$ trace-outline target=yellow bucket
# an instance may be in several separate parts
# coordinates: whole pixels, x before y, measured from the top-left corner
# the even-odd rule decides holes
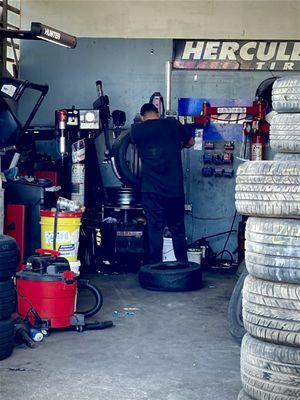
[[[80,263],[77,259],[77,256],[79,244],[79,233],[81,222],[82,212],[58,212],[57,217],[57,229],[55,250],[59,251],[62,257],[64,257],[68,260],[72,271],[78,274],[79,272]],[[40,222],[41,226],[41,247],[44,249],[53,249],[54,229],[55,211],[44,210],[40,212],[41,220]]]

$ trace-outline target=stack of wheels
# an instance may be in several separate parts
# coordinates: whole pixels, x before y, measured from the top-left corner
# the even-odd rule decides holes
[[[240,393],[238,399],[271,400],[300,400],[300,161],[300,77],[279,78],[273,85],[272,98],[273,109],[278,113],[271,119],[270,138],[271,148],[278,153],[272,161],[249,161],[240,166],[237,174],[236,197],[236,208],[239,213],[249,216],[246,228],[246,267],[249,273],[244,282],[243,295],[243,321],[247,332],[243,339],[241,350],[241,374],[243,389]]]
[[[15,239],[5,235],[0,235],[0,360],[3,360],[11,355],[14,347],[14,324],[11,317],[16,307],[16,299],[13,278],[17,268],[18,262],[18,249]]]

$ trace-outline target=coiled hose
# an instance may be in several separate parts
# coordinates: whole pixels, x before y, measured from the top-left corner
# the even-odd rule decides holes
[[[95,301],[95,302],[94,306],[90,309],[84,312],[76,311],[78,313],[83,314],[85,318],[89,318],[93,316],[98,313],[101,308],[103,304],[103,297],[100,291],[97,287],[90,283],[86,280],[78,280],[78,290],[85,289],[86,289],[92,293],[94,297]]]

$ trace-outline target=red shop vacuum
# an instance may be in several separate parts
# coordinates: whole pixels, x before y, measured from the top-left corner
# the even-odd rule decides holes
[[[78,279],[70,269],[68,261],[64,258],[59,256],[59,252],[54,250],[37,249],[37,254],[29,257],[26,265],[24,269],[16,274],[16,284],[18,299],[18,313],[23,321],[28,322],[30,326],[48,332],[52,329],[62,328],[80,331],[96,329],[103,329],[114,326],[112,321],[86,323],[85,319],[94,315],[101,309],[103,302],[103,298],[100,290],[86,280]],[[96,302],[93,307],[87,311],[81,313],[75,311],[77,295],[79,289],[86,289],[92,293]]]

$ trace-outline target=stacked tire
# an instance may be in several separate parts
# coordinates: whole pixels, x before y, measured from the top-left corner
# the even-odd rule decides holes
[[[238,212],[249,216],[246,227],[246,250],[245,254],[246,266],[249,273],[245,280],[243,290],[243,322],[247,332],[242,341],[241,354],[241,374],[243,389],[237,399],[272,400],[295,400],[300,398],[300,77],[284,77],[275,81],[272,92],[273,109],[278,113],[271,119],[270,138],[271,148],[278,152],[273,161],[249,161],[240,166],[237,174],[236,197],[236,207]]]
[[[16,307],[16,298],[13,277],[16,271],[18,263],[18,249],[15,239],[5,235],[0,235],[0,360],[3,360],[11,355],[14,347],[14,324],[11,317]]]

